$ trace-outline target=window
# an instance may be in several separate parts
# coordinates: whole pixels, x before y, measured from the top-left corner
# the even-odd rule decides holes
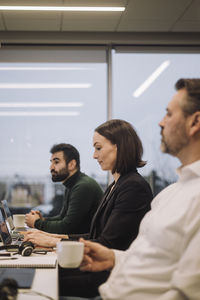
[[[166,154],[162,154],[160,150],[160,129],[158,125],[159,122],[165,114],[165,110],[169,101],[175,92],[174,87],[175,82],[180,78],[192,78],[199,77],[200,61],[200,54],[194,53],[149,53],[145,52],[137,53],[131,52],[113,51],[113,117],[127,120],[134,126],[140,137],[143,143],[144,149],[144,159],[147,160],[147,165],[143,168],[139,170],[142,174],[148,177],[156,194],[159,191],[166,185],[176,180],[175,168],[180,164],[178,160]]]
[[[49,202],[55,195],[55,185],[51,181],[49,171],[50,148],[53,144],[64,142],[72,144],[79,150],[81,159],[81,170],[94,178],[104,186],[107,181],[107,177],[93,158],[92,138],[94,129],[100,124],[106,120],[107,111],[107,89],[106,78],[107,70],[105,49],[95,49],[87,50],[79,48],[63,47],[34,47],[7,47],[0,49],[0,90],[1,94],[0,105],[1,142],[0,155],[0,163],[1,167],[0,178],[1,190],[7,190],[9,199],[15,206],[35,206],[39,204]]]

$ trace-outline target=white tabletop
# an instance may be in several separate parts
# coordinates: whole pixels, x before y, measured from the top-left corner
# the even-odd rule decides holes
[[[55,268],[40,268],[36,269],[36,270],[32,286],[33,287],[29,290],[20,290],[18,295],[17,300],[48,300],[46,299],[58,300],[58,269],[57,267]]]

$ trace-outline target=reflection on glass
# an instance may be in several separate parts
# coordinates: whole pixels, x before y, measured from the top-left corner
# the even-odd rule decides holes
[[[0,154],[0,183],[7,187],[7,198],[13,206],[25,206],[30,207],[49,202],[54,199],[59,188],[51,182],[49,171],[50,148],[54,144],[63,142],[72,144],[79,150],[81,159],[81,170],[94,178],[104,186],[108,180],[93,158],[92,136],[95,128],[106,120],[106,100],[107,91],[106,78],[106,61],[95,57],[95,52],[91,55],[91,51],[69,51],[63,49],[34,51],[15,49],[1,49],[0,58],[0,91],[1,95],[0,104],[1,143]],[[99,56],[105,57],[105,52]],[[12,57],[16,57],[15,62]]]
[[[179,164],[178,160],[160,152],[160,129],[158,125],[164,114],[168,103],[175,91],[174,86],[175,82],[180,78],[184,77],[186,78],[199,77],[200,59],[200,54],[146,53],[119,53],[113,51],[113,117],[124,119],[132,123],[142,140],[144,147],[144,159],[148,162],[142,171],[143,175],[147,176],[154,190],[155,194],[168,184],[176,180],[176,176],[175,169]]]

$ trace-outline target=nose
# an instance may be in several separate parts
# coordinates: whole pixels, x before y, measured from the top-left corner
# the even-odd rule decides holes
[[[53,164],[51,163],[49,168],[50,170],[51,172],[53,168]]]
[[[159,125],[162,129],[164,126],[164,116],[163,118],[159,123]]]
[[[94,151],[93,156],[94,159],[97,159],[97,155],[96,151]]]

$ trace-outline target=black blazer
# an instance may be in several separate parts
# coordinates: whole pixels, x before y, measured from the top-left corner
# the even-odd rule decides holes
[[[110,248],[124,250],[128,248],[131,243],[136,237],[138,233],[140,223],[145,214],[150,210],[150,204],[153,197],[150,186],[137,171],[132,171],[127,174],[120,177],[114,186],[114,182],[108,187],[100,204],[92,220],[90,231],[89,235],[69,235],[70,239],[79,238],[81,236],[100,243]]]

